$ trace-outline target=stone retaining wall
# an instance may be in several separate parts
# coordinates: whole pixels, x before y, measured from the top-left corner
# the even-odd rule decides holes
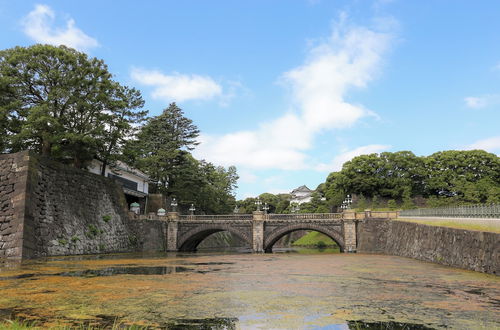
[[[25,200],[28,172],[29,156],[26,151],[21,153],[0,155],[0,258],[22,259],[23,253],[23,237],[25,209]]]
[[[47,256],[161,250],[165,250],[165,226],[161,221],[141,220],[129,220],[122,188],[110,179],[23,152],[9,155],[0,155],[0,257],[19,259]]]
[[[408,257],[455,267],[500,275],[500,234],[489,232],[474,231],[427,225],[409,222],[374,219],[368,219],[358,224],[358,244],[357,251],[363,253],[380,253]]]

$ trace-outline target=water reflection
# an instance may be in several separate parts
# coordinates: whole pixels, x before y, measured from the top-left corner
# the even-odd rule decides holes
[[[185,272],[194,270],[184,267],[158,266],[154,267],[111,267],[100,269],[91,269],[80,271],[65,272],[54,275],[63,276],[87,277],[102,276],[127,275],[165,275],[175,273]]]
[[[88,277],[108,276],[123,275],[163,275],[187,272],[195,272],[203,274],[210,272],[218,271],[221,269],[200,270],[179,266],[174,267],[170,266],[158,266],[154,267],[111,267],[100,269],[91,269],[76,271],[63,272],[50,274],[38,273],[28,273],[11,276],[0,277],[0,281],[5,280],[21,279],[37,277],[50,276]],[[231,264],[229,263],[193,263],[192,265]]]

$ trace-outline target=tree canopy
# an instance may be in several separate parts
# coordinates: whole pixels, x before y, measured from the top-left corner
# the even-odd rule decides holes
[[[429,201],[429,206],[465,203],[487,203],[500,202],[500,157],[482,150],[457,151],[453,150],[438,152],[426,157],[418,157],[409,151],[364,155],[356,157],[344,164],[341,171],[331,173],[324,184],[323,192],[328,205],[332,208],[340,205],[347,194],[354,194],[365,199],[378,202],[382,199],[398,201],[401,205],[407,208],[414,206],[411,199],[419,196]]]
[[[106,161],[119,153],[124,138],[133,132],[133,125],[142,122],[147,112],[140,110],[144,103],[140,94],[137,90],[123,86],[113,80],[104,62],[96,58],[89,58],[86,54],[64,46],[37,45],[27,47],[17,47],[0,51],[0,119],[2,119],[0,146],[3,152],[12,152],[29,149],[63,162],[69,162],[78,168],[97,156]]]

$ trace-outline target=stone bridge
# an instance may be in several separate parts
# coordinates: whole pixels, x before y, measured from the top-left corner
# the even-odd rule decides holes
[[[171,212],[164,216],[149,215],[149,219],[167,221],[167,251],[195,251],[198,245],[211,234],[222,231],[227,231],[238,237],[250,247],[253,252],[271,252],[274,244],[281,238],[287,234],[299,230],[311,230],[321,232],[336,242],[342,252],[356,252],[356,213],[352,212],[337,213],[287,214],[266,214],[261,211],[256,211],[250,214],[216,215],[180,215],[175,212]]]

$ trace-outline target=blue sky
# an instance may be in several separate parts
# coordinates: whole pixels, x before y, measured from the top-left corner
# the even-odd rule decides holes
[[[455,0],[417,1],[389,0],[328,1],[324,0],[252,1],[124,1],[117,2],[107,1],[0,1],[0,45],[2,49],[19,45],[26,46],[36,43],[66,44],[105,60],[118,82],[141,89],[151,115],[157,115],[174,100],[202,131],[201,144],[194,152],[196,157],[224,166],[235,165],[240,175],[237,197],[244,198],[266,192],[287,192],[304,183],[314,189],[332,171],[339,170],[343,162],[363,153],[410,150],[419,155],[428,155],[440,150],[481,148],[500,155],[500,2]]]

